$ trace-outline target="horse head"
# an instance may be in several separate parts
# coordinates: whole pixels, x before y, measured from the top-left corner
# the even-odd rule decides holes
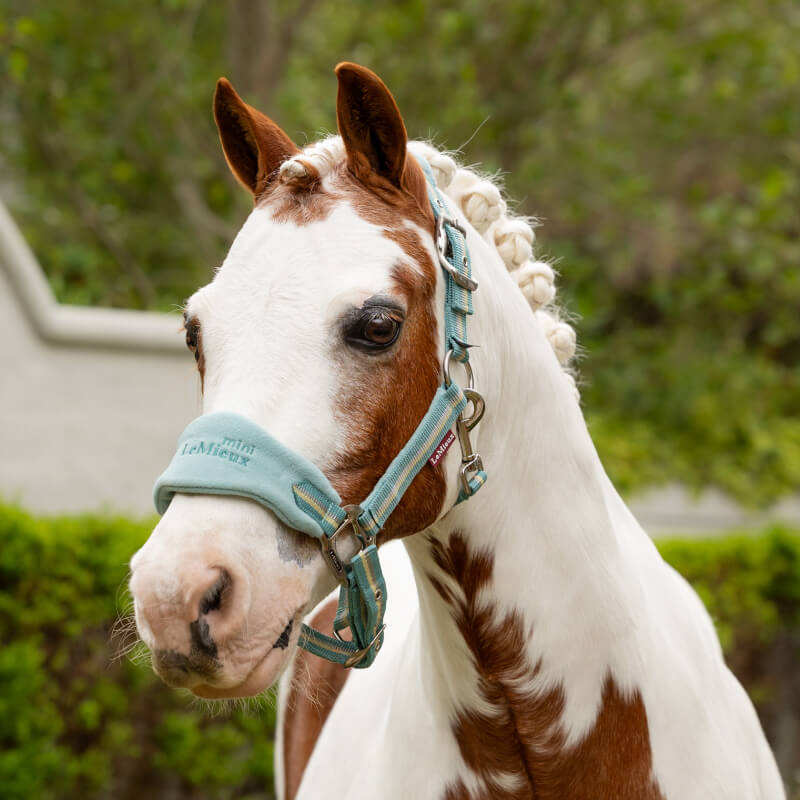
[[[231,412],[251,420],[287,447],[319,468],[346,504],[360,503],[414,432],[441,382],[443,283],[434,245],[434,222],[423,168],[408,154],[406,130],[392,95],[378,77],[362,67],[346,63],[337,66],[339,135],[301,151],[273,121],[244,102],[224,78],[218,84],[213,107],[224,153],[234,175],[253,195],[255,205],[213,280],[194,294],[184,306],[187,343],[198,363],[203,388],[202,413]],[[165,681],[210,698],[254,695],[273,683],[295,650],[302,617],[336,585],[317,544],[261,505],[243,497],[177,493],[147,542],[133,558],[131,586],[140,636],[152,651],[154,668]],[[458,463],[446,458],[418,473],[381,532],[379,542],[421,531],[456,501]],[[246,447],[229,443],[222,458],[247,459]]]

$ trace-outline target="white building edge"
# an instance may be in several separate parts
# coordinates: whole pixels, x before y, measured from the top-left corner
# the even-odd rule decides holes
[[[40,514],[103,511],[140,515],[151,513],[151,485],[171,456],[178,434],[200,410],[200,394],[194,363],[184,346],[180,315],[67,306],[57,303],[36,259],[4,205],[0,202],[0,489],[0,500],[15,502]],[[749,512],[717,490],[708,490],[696,497],[678,485],[650,490],[630,500],[631,508],[647,530],[654,534],[710,533],[735,528],[759,527],[773,520],[800,526],[800,498],[790,498],[763,512]]]
[[[17,503],[36,512],[59,513],[101,510],[140,515],[152,512],[150,493],[155,476],[166,466],[181,430],[199,410],[199,389],[193,360],[186,352],[179,315],[65,306],[57,303],[36,260],[6,208],[0,203],[0,494],[4,501]]]

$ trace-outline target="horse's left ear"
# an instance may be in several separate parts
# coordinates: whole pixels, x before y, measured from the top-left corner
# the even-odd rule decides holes
[[[349,168],[359,178],[366,181],[372,175],[380,176],[398,188],[402,187],[406,161],[407,134],[400,112],[391,93],[381,79],[369,69],[349,62],[341,62],[335,69],[338,80],[337,111],[338,127],[346,149]]]

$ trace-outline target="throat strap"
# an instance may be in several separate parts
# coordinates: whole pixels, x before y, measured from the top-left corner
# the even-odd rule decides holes
[[[372,664],[383,643],[385,625],[383,621],[386,605],[386,588],[379,562],[376,544],[372,544],[353,558],[348,566],[347,583],[340,586],[338,611],[334,623],[334,636],[328,636],[305,624],[302,627],[298,645],[313,654],[347,667],[365,668]],[[352,637],[349,641],[341,637],[340,632],[349,628]]]

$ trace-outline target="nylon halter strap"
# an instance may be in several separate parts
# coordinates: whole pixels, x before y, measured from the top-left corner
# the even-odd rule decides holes
[[[154,497],[157,510],[163,514],[175,493],[227,494],[248,497],[271,509],[282,522],[319,540],[323,556],[340,584],[339,603],[331,637],[304,624],[297,644],[310,652],[346,667],[366,668],[372,664],[383,642],[387,594],[375,539],[413,480],[455,425],[462,452],[458,503],[473,495],[487,480],[479,454],[473,452],[469,433],[483,415],[484,399],[474,390],[467,341],[467,317],[473,312],[472,293],[477,287],[472,277],[464,230],[450,213],[446,200],[437,188],[429,164],[419,161],[427,177],[429,197],[436,221],[436,250],[446,279],[444,384],[438,390],[417,429],[366,498],[358,505],[343,505],[337,492],[318,468],[288,448],[250,420],[236,414],[216,413],[199,417],[188,426],[178,441],[178,449],[167,469],[156,482]],[[469,384],[464,390],[450,377],[451,360],[463,363]],[[342,552],[343,540],[351,536],[347,554]],[[470,418],[463,415],[470,402],[473,408]],[[351,635],[347,640],[342,634],[349,628]]]

